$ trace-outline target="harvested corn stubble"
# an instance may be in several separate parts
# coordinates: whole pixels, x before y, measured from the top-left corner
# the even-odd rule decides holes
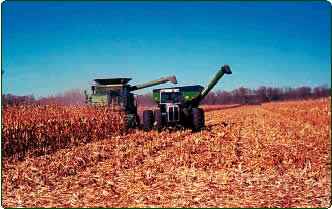
[[[49,107],[42,109],[30,110],[28,106],[20,109],[3,109],[3,117],[2,132],[3,136],[10,136],[6,131],[11,130],[10,134],[15,136],[3,141],[3,153],[13,153],[3,155],[2,170],[2,193],[3,207],[325,207],[330,207],[331,196],[331,99],[327,98],[318,100],[262,104],[258,106],[244,106],[206,112],[206,128],[199,132],[194,133],[185,129],[159,132],[153,131],[148,133],[137,129],[121,136],[120,120],[114,118],[113,113],[81,107]],[[23,152],[19,147],[7,148],[22,144],[23,136],[35,133],[33,140],[40,140],[61,133],[68,138],[72,134],[75,138],[64,146],[56,147],[53,152],[32,151],[43,147],[33,146],[26,151],[25,158],[20,160],[16,155]],[[66,143],[64,139],[56,138],[55,146],[49,138],[46,149]],[[22,117],[28,112],[35,117]],[[76,126],[83,127],[81,132],[77,132]],[[103,124],[107,117],[111,122]],[[24,130],[25,135],[15,129]],[[19,124],[17,118],[24,118]]]

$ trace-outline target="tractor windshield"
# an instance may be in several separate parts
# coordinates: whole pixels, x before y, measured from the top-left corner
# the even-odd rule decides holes
[[[162,93],[161,94],[161,103],[179,103],[180,101],[180,93],[178,92],[164,92]]]

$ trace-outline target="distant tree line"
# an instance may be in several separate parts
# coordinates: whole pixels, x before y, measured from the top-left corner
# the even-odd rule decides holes
[[[141,95],[137,95],[137,97],[136,97],[138,105],[143,106],[152,106],[156,105],[156,104],[153,99],[152,97],[152,93],[146,93]]]
[[[204,99],[201,104],[207,105],[228,104],[258,104],[267,102],[278,101],[299,100],[312,99],[331,96],[331,88],[326,85],[313,88],[306,86],[295,88],[288,87],[282,88],[275,88],[263,86],[257,89],[251,89],[242,87],[231,91],[222,91],[218,90],[214,92],[210,92]],[[32,95],[22,96],[18,96],[11,94],[2,94],[2,105],[23,105],[21,104],[32,105],[36,104],[39,105],[76,105],[85,104],[85,96],[84,92],[78,89],[72,89],[54,96],[42,97],[37,99]],[[153,106],[155,103],[152,98],[152,93],[148,93],[137,96],[137,103],[141,106]]]
[[[242,87],[231,91],[219,91],[211,92],[206,96],[202,102],[202,104],[209,104],[207,105],[216,104],[257,104],[276,101],[303,100],[331,96],[331,89],[327,86],[321,86],[313,88],[306,86],[295,88],[288,87],[282,88],[275,88],[263,86],[257,89],[251,89]]]
[[[257,104],[275,101],[303,100],[308,99],[312,99],[331,96],[331,88],[326,85],[313,88],[306,86],[295,88],[288,87],[282,88],[277,88],[267,87],[263,86],[257,89],[251,89],[242,87],[231,91],[221,91],[219,90],[209,93],[200,104],[208,105],[229,104]],[[138,104],[142,106],[150,106],[155,105],[151,93],[146,93],[138,96]]]
[[[2,105],[24,105],[22,104],[29,105],[74,105],[84,104],[85,102],[85,97],[84,92],[78,89],[72,89],[62,93],[60,93],[53,96],[43,97],[41,97],[37,99],[32,95],[22,96],[18,96],[11,94],[3,94],[2,97]]]

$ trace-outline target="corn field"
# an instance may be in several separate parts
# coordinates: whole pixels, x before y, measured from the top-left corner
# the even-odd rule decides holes
[[[20,107],[22,112],[14,114],[15,109],[3,109],[3,136],[7,136],[4,132],[15,128],[21,118],[20,127],[37,127],[38,123],[34,126],[30,125],[32,119],[43,121],[44,127],[49,126],[48,120],[71,121],[71,127],[62,135],[68,139],[73,136],[77,142],[89,136],[90,140],[77,146],[64,146],[54,152],[28,156],[22,162],[10,154],[3,156],[2,169],[2,207],[317,207],[328,208],[331,204],[331,98],[317,100],[290,102],[269,103],[257,106],[226,107],[221,110],[211,109],[206,114],[206,126],[202,131],[194,133],[187,129],[144,132],[138,129],[122,135],[120,120],[101,109],[90,109],[86,107],[66,107],[61,111],[54,107]],[[56,143],[61,144],[61,137],[48,131],[57,129],[48,127],[42,136],[47,135],[49,142],[54,135]],[[20,140],[14,137],[5,139],[14,146],[10,140]],[[108,118],[109,123],[102,125],[102,119]],[[11,153],[3,148],[3,153]],[[10,148],[11,152],[17,148]]]
[[[114,114],[108,108],[91,108],[87,106],[21,106],[17,107],[3,107],[2,112],[2,157],[8,157],[13,156],[19,159],[23,159],[27,155],[34,156],[38,156],[51,153],[63,148],[73,145],[83,144],[119,134],[124,130],[124,121],[122,116],[118,114]]]

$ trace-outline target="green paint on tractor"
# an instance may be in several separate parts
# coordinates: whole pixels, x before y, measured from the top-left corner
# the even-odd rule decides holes
[[[180,125],[185,127],[192,128],[193,131],[199,131],[204,127],[205,123],[204,110],[198,107],[200,103],[204,98],[212,89],[217,83],[221,77],[225,74],[232,74],[231,68],[227,65],[223,65],[221,68],[211,80],[205,88],[199,85],[156,89],[153,90],[153,100],[158,104],[158,109],[153,110],[145,110],[143,113],[143,126],[146,131],[150,131],[155,127],[160,131],[166,126]]]
[[[185,102],[190,101],[201,91],[186,91],[182,90],[181,93],[181,102]],[[160,101],[160,89],[156,90],[153,90],[153,98],[154,102],[159,103]],[[179,88],[183,88],[181,87],[176,87]],[[200,86],[202,89],[204,88]]]

